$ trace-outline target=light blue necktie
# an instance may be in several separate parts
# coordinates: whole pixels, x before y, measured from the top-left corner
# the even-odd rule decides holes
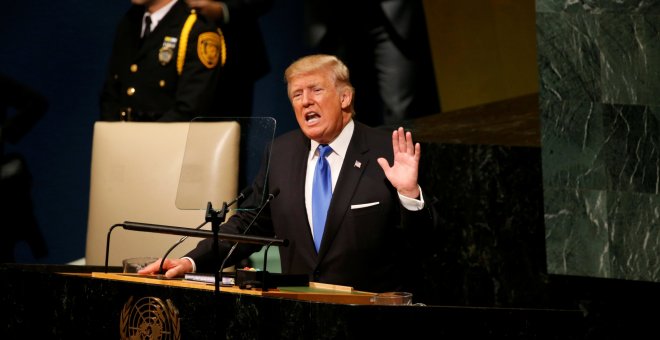
[[[332,197],[332,185],[331,170],[328,162],[326,158],[332,151],[331,147],[327,145],[318,145],[319,155],[314,174],[312,193],[312,217],[315,247],[318,253],[322,241],[328,208]]]

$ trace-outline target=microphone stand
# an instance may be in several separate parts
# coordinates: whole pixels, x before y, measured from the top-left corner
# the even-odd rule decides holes
[[[200,224],[196,229],[200,229],[207,223],[214,220],[218,220],[216,223],[219,231],[219,225],[225,220],[226,212],[228,211],[228,207],[238,202],[243,199],[252,192],[252,187],[247,187],[234,200],[229,203],[223,202],[223,208],[222,212],[217,212],[212,209],[211,202],[208,202],[207,206],[207,210],[205,214],[205,219],[204,223]],[[160,274],[164,274],[163,267],[165,260],[171,251],[189,237],[187,235],[183,237],[169,249],[163,257],[160,266],[158,273]],[[218,235],[217,231],[213,236],[215,239]]]
[[[228,204],[224,201],[221,209],[217,211],[212,208],[212,203],[208,201],[205,217],[205,222],[210,222],[212,227],[213,239],[212,249],[216,257],[216,267],[214,271],[215,294],[219,293],[220,281],[222,276],[220,272],[222,268],[217,268],[220,264],[219,239],[218,240],[219,229],[220,225],[225,221],[228,208]]]
[[[262,280],[262,291],[268,291],[267,280],[267,275],[268,277],[269,273],[267,270],[267,263],[268,251],[271,245],[270,243],[265,246],[264,257],[264,268]]]
[[[271,244],[279,246],[288,246],[289,242],[287,239],[281,239],[239,234],[218,233],[215,237],[210,231],[171,226],[137,222],[126,221],[112,225],[109,230],[107,235],[106,244],[105,272],[108,273],[108,264],[110,245],[111,233],[115,228],[120,227],[127,230],[158,233],[162,234],[181,235],[204,238],[214,237],[233,242],[238,242],[256,244],[262,245]]]
[[[208,201],[205,216],[205,222],[193,230],[178,227],[126,221],[122,224],[116,224],[112,226],[108,232],[106,243],[106,248],[105,271],[107,272],[109,254],[110,236],[113,229],[120,226],[127,230],[145,231],[191,236],[195,236],[208,237],[205,231],[198,230],[206,223],[211,223],[213,240],[212,249],[216,256],[216,267],[214,273],[214,277],[215,287],[214,294],[218,295],[221,280],[222,276],[221,271],[227,258],[229,257],[239,242],[246,242],[267,245],[266,252],[266,256],[269,247],[274,243],[288,246],[288,240],[281,240],[244,235],[255,221],[256,217],[248,226],[243,234],[237,235],[223,234],[222,237],[227,240],[233,240],[237,243],[230,250],[227,257],[220,263],[219,241],[220,237],[219,228],[221,224],[225,221],[229,205],[236,203],[241,198],[249,194],[251,190],[245,191],[231,203],[223,202],[222,209],[216,211],[212,207],[212,203]],[[265,207],[273,198],[279,194],[279,190],[277,187],[268,197],[267,201],[262,205],[257,214],[257,217]],[[172,249],[182,242],[186,238],[182,238],[176,244],[171,247],[161,261],[161,266],[159,270],[159,275],[162,271],[162,267],[166,257]],[[264,261],[264,267],[266,267],[266,261]]]
[[[273,192],[269,194],[267,200],[263,203],[254,217],[247,227],[245,229],[242,234],[245,235],[253,224],[254,224],[257,218],[268,204],[273,199],[279,194],[279,188],[276,188]],[[267,292],[268,288],[264,284],[266,280],[265,278],[268,274],[267,269],[267,254],[268,250],[272,243],[267,243],[264,257],[264,270],[262,274],[262,290]],[[230,249],[220,265],[220,270],[222,270],[225,263],[232,254],[239,242],[235,242]],[[222,277],[221,273],[219,277]]]

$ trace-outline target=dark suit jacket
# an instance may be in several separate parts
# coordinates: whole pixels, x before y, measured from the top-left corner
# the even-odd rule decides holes
[[[242,76],[253,81],[266,74],[270,68],[264,40],[258,20],[271,9],[273,0],[223,0],[228,8],[230,16],[229,24],[218,24],[222,29],[227,41],[227,65],[236,67],[242,71]]]
[[[350,0],[321,1],[316,0],[308,0],[304,2],[305,8],[306,37],[308,45],[315,46],[323,44],[322,39],[338,39],[334,34],[341,34],[341,39],[354,38],[361,29],[368,29],[373,25],[383,25],[391,29],[392,40],[403,50],[405,44],[405,49],[417,48],[420,43],[426,43],[427,36],[423,5],[422,0],[362,0],[358,2]],[[326,49],[321,45],[322,50]],[[347,12],[346,8],[351,8]]]
[[[261,172],[254,184],[253,196],[263,192],[267,193],[279,188],[280,192],[249,230],[248,234],[276,237],[289,240],[289,246],[280,248],[282,273],[308,274],[312,281],[352,286],[357,289],[376,292],[405,289],[403,273],[410,262],[411,250],[417,235],[422,238],[433,225],[433,214],[430,205],[418,212],[411,212],[402,207],[396,191],[386,178],[376,159],[383,156],[391,162],[393,158],[391,134],[356,122],[355,129],[332,197],[321,248],[318,255],[315,249],[305,206],[305,178],[310,141],[299,130],[288,133],[276,139],[273,145],[270,168],[266,178]],[[206,271],[213,268],[212,242],[208,239],[200,242],[197,248],[187,254],[195,260],[199,271]],[[233,233],[242,232],[254,217],[254,213],[238,212],[219,231]],[[244,258],[257,249],[249,245],[242,245],[237,248],[233,260]],[[354,209],[350,206],[374,202],[380,203],[363,209]],[[221,245],[222,258],[230,245]]]
[[[199,14],[189,35],[183,71],[179,76],[176,68],[178,52],[181,47],[181,31],[191,11],[183,1],[178,1],[170,10],[143,43],[140,37],[142,19],[144,11],[144,6],[132,6],[118,26],[106,81],[101,96],[101,120],[119,120],[122,112],[128,114],[132,120],[143,121],[188,121],[197,116],[203,116],[208,112],[217,81],[219,65],[209,68],[203,64],[198,56],[198,36],[205,32],[217,32],[216,25]],[[177,39],[176,45],[169,56],[161,53],[162,47],[167,47],[166,36]]]
[[[422,0],[336,0],[330,1],[308,0],[304,2],[306,13],[306,36],[309,44],[320,52],[337,55],[351,71],[351,82],[360,95],[355,104],[355,110],[359,120],[371,126],[377,126],[385,124],[397,127],[404,121],[431,114],[435,114],[441,111],[430,44]],[[383,85],[396,82],[398,89]],[[391,98],[387,102],[382,99]]]
[[[271,9],[273,0],[222,0],[227,6],[230,17],[228,24],[221,21],[215,23],[222,29],[227,45],[227,55],[226,64],[222,68],[216,93],[213,97],[212,113],[216,116],[231,117],[250,117],[252,113],[254,86],[257,80],[264,76],[270,70],[270,66],[265,43],[258,20],[263,15]]]

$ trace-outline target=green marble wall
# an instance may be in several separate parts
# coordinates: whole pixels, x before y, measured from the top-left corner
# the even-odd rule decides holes
[[[542,126],[542,159],[547,263],[548,273],[660,282],[660,1],[626,0],[536,0],[538,58],[540,82],[540,110]]]

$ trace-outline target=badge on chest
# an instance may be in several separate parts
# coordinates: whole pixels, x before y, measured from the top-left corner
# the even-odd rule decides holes
[[[167,36],[163,39],[163,43],[160,49],[158,54],[159,62],[164,66],[168,64],[172,60],[178,39],[179,38]]]

